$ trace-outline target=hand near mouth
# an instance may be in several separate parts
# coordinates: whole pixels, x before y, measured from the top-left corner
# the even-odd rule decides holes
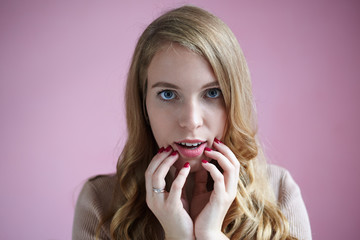
[[[183,198],[183,188],[187,177],[190,171],[190,166],[187,162],[182,169],[178,173],[172,184],[169,192],[166,191],[166,186],[165,177],[169,171],[170,168],[178,158],[179,154],[170,147],[165,149],[161,148],[158,154],[154,156],[145,173],[146,187],[146,202],[151,211],[152,211],[164,229],[166,239],[194,239],[193,230],[193,222],[185,208],[187,208],[186,204],[186,199]]]
[[[185,183],[190,171],[190,166],[187,162],[183,168],[177,171],[169,193],[165,189],[165,177],[171,167],[178,158],[178,153],[169,147],[160,151],[151,161],[145,174],[147,195],[146,200],[149,207],[160,222],[164,230],[167,239],[194,239],[195,235],[197,239],[228,239],[222,232],[222,224],[228,210],[236,196],[239,177],[240,164],[231,150],[217,139],[213,144],[214,150],[206,147],[204,152],[205,156],[216,161],[223,171],[220,171],[215,165],[204,160],[202,162],[203,169],[196,172],[194,178],[194,188],[190,204],[184,190]],[[215,183],[212,191],[208,191],[207,185],[209,173]]]
[[[202,165],[206,171],[200,171],[195,177],[194,193],[190,207],[192,219],[195,221],[195,236],[199,239],[228,239],[221,231],[222,226],[225,216],[236,196],[239,177],[240,166],[239,162],[231,150],[227,146],[216,139],[213,146],[216,150],[205,149],[204,154],[211,159],[215,159],[223,170],[223,173],[213,164],[203,160]],[[214,182],[214,189],[210,192],[207,191],[206,185],[208,176],[207,172],[209,172]]]

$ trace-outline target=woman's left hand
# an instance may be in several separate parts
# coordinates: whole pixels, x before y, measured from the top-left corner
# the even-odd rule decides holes
[[[226,145],[215,139],[213,146],[214,150],[207,149],[203,152],[208,158],[216,160],[223,170],[223,173],[213,164],[203,160],[202,164],[205,170],[197,172],[195,178],[194,194],[191,203],[191,215],[192,219],[195,219],[195,235],[197,239],[228,239],[221,231],[223,221],[228,210],[235,198],[237,193],[237,188],[240,168],[240,164],[234,154]],[[206,186],[208,176],[207,172],[209,172],[214,182],[214,190],[208,193]]]

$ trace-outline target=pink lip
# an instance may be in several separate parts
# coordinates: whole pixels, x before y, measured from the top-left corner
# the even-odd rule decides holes
[[[180,142],[185,143],[197,143],[202,142],[202,144],[198,146],[198,147],[194,149],[190,149],[182,146],[179,144],[176,144],[177,149],[181,156],[188,158],[192,158],[200,156],[203,153],[206,146],[206,142],[205,141],[194,139],[196,140],[184,140],[177,142],[178,143]]]

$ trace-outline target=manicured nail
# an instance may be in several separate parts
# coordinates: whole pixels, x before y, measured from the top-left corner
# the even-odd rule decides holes
[[[202,163],[204,163],[204,164],[208,163],[208,161],[204,159],[203,158]]]
[[[184,168],[188,168],[190,166],[189,162],[187,162],[184,164]]]
[[[176,151],[174,151],[169,155],[173,156],[177,155],[178,152]]]
[[[207,147],[205,147],[205,151],[211,151],[213,150]]]
[[[173,149],[171,148],[173,147],[169,146],[163,151],[168,152],[171,150]]]
[[[158,153],[161,153],[165,150],[164,147],[161,147],[158,151]]]
[[[219,144],[222,143],[219,139],[215,138],[214,141]]]

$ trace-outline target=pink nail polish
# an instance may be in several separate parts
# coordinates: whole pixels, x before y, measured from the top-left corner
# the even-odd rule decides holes
[[[174,151],[169,155],[173,156],[177,155],[178,152],[176,151]]]
[[[189,162],[187,162],[184,164],[184,168],[188,168],[190,166]]]
[[[213,150],[207,147],[205,147],[205,151],[209,151],[209,152]]]
[[[222,143],[219,139],[215,138],[214,141],[219,144]]]
[[[163,151],[168,152],[171,150],[173,149],[171,148],[173,147],[169,146]]]
[[[161,147],[158,151],[158,153],[162,153],[164,151],[164,147]]]
[[[208,163],[208,161],[204,159],[203,158],[202,163],[204,163],[204,164]]]

